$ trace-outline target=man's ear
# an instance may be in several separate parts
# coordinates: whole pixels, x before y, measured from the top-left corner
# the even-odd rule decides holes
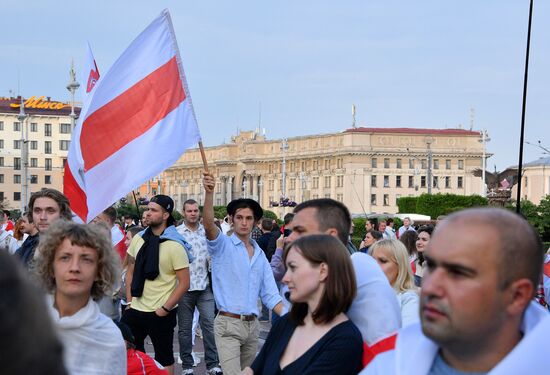
[[[533,298],[535,293],[535,288],[530,280],[525,278],[522,278],[511,283],[508,288],[510,298],[509,299],[509,303],[506,308],[508,312],[512,315],[517,316],[522,314],[530,302]]]
[[[339,237],[337,229],[333,228],[330,228],[325,231],[325,234],[328,234],[337,238]]]

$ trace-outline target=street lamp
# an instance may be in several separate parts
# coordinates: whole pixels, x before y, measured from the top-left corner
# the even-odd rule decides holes
[[[243,193],[243,198],[247,198],[246,189],[247,191],[247,181],[246,177],[244,177],[242,185]]]
[[[70,82],[66,85],[67,90],[71,93],[71,115],[70,113],[71,121],[71,128],[74,129],[76,121],[75,122],[76,116],[76,115],[74,111],[75,103],[75,93],[78,89],[80,85],[76,80],[76,73],[74,67],[74,61],[71,62],[70,77]]]
[[[263,189],[263,179],[260,179],[258,183],[258,195],[257,200],[260,205],[261,205],[261,200]]]
[[[18,117],[19,122],[21,127],[21,138],[20,142],[21,152],[21,162],[23,166],[22,169],[23,174],[21,182],[22,185],[21,210],[22,215],[26,210],[27,203],[28,197],[28,146],[26,138],[28,134],[26,131],[25,121],[28,117],[24,110],[24,104],[22,96],[21,98],[20,111]]]
[[[282,160],[282,197],[280,198],[286,198],[286,155],[285,153],[288,148],[287,138],[283,138],[281,147],[283,159]]]
[[[490,139],[487,130],[482,130],[481,133],[480,138],[478,141],[483,144],[482,145],[483,149],[482,166],[482,197],[486,197],[487,195],[486,184],[485,180],[486,166],[486,143],[490,141]]]

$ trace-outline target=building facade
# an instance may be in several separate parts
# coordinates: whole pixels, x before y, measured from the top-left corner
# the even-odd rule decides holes
[[[24,147],[28,149],[27,181],[28,191],[27,202],[31,193],[39,190],[44,187],[50,187],[62,191],[63,185],[63,167],[67,157],[72,132],[71,119],[71,104],[53,101],[49,98],[33,96],[23,100],[26,117],[22,124],[19,119],[21,98],[0,98],[0,200],[9,210],[20,209],[26,205],[24,190]],[[79,108],[75,108],[75,112],[79,113]]]
[[[521,197],[532,202],[533,203],[538,205],[543,198],[550,194],[550,157],[546,157],[524,164],[522,169],[521,190]],[[517,185],[513,185],[511,198],[515,200],[517,196]]]
[[[353,214],[386,213],[398,213],[396,201],[399,197],[414,196],[428,192],[431,183],[431,193],[482,194],[482,180],[472,174],[473,170],[482,166],[483,145],[480,141],[480,132],[460,129],[364,128],[353,128],[340,133],[296,137],[285,140],[269,140],[256,132],[242,132],[232,138],[231,143],[205,148],[209,169],[217,179],[214,200],[214,205],[225,205],[234,198],[244,197],[256,199],[264,208],[268,208],[280,215],[293,209],[286,207],[270,207],[272,202],[279,202],[282,196],[299,203],[305,200],[326,197],[343,202]],[[193,149],[185,153],[179,161],[165,171],[157,178],[140,187],[139,194],[148,197],[160,192],[174,197],[178,211],[185,200],[191,198],[203,203],[202,172],[204,168],[199,150]]]

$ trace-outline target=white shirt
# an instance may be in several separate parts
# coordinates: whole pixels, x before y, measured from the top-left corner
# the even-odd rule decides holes
[[[209,264],[209,255],[206,243],[206,237],[204,227],[200,222],[198,228],[195,232],[190,229],[184,223],[176,228],[176,229],[181,236],[191,245],[190,253],[193,255],[194,259],[189,265],[190,279],[190,284],[189,291],[198,291],[205,290],[209,284],[208,272]]]
[[[0,249],[6,248],[9,252],[10,254],[14,254],[19,247],[18,244],[17,240],[10,234],[11,231],[0,230]]]

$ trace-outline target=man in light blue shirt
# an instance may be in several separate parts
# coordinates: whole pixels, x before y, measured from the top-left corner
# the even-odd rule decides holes
[[[222,371],[226,375],[240,374],[242,369],[252,364],[258,348],[259,338],[258,305],[257,301],[259,296],[266,307],[281,315],[282,304],[270,265],[264,253],[255,241],[250,238],[251,231],[263,215],[263,210],[257,202],[251,199],[238,199],[229,203],[226,210],[233,223],[234,233],[230,236],[225,236],[214,223],[213,194],[216,180],[210,173],[204,172],[203,184],[205,189],[205,197],[203,213],[203,223],[206,233],[208,250],[212,258],[212,283],[215,299],[219,312],[214,322],[215,339]]]

